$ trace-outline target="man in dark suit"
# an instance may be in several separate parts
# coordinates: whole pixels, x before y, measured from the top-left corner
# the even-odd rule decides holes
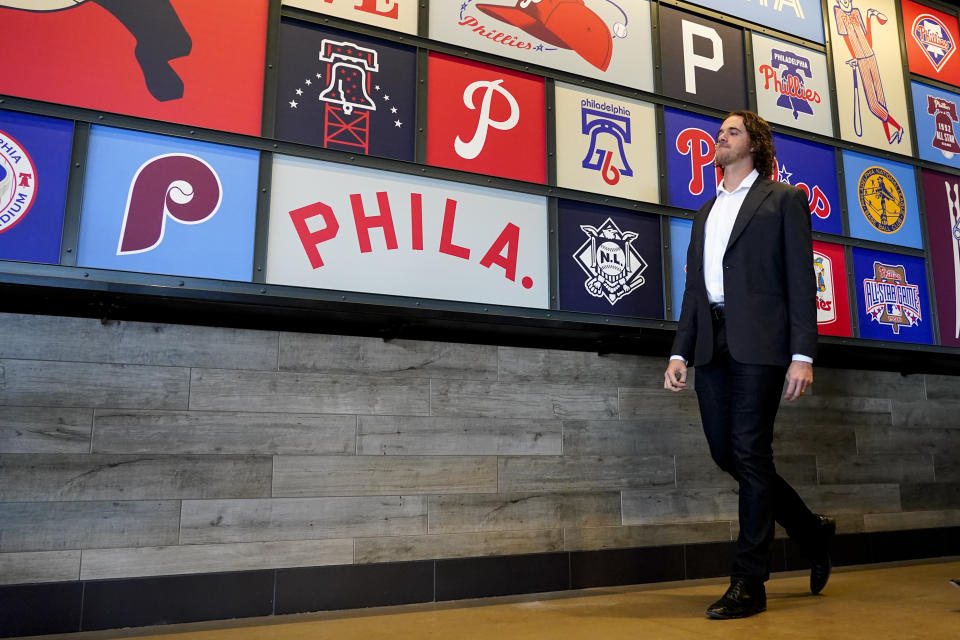
[[[810,590],[817,594],[825,585],[830,573],[829,545],[836,529],[833,520],[812,513],[789,484],[776,473],[772,450],[773,428],[785,377],[785,398],[792,402],[801,396],[813,380],[812,360],[817,344],[816,311],[810,215],[806,197],[800,189],[768,179],[775,169],[771,127],[750,111],[735,111],[725,119],[717,136],[716,161],[724,173],[716,195],[696,213],[687,258],[687,277],[679,324],[665,378],[665,389],[679,392],[686,387],[688,363],[697,367],[696,388],[703,426],[714,461],[738,481],[740,530],[729,590],[705,612],[712,619],[747,617],[766,609],[764,582],[769,578],[769,554],[776,521],[804,549],[811,563]]]

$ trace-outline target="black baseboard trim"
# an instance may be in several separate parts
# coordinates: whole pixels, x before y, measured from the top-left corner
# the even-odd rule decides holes
[[[4,586],[0,588],[0,638],[97,630],[442,601],[726,576],[734,550],[734,542],[710,543],[633,548],[316,567]],[[832,554],[835,566],[853,565],[960,555],[960,527],[837,535]],[[775,540],[771,550],[772,571],[799,570],[809,566],[797,547],[789,540]]]

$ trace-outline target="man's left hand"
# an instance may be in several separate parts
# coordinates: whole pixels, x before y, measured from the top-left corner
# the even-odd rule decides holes
[[[808,386],[812,384],[813,380],[813,369],[812,364],[799,360],[794,360],[789,367],[786,376],[787,384],[784,398],[789,401],[795,401],[803,394]]]

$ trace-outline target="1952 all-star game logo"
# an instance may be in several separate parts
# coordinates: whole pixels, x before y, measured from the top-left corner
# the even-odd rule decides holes
[[[590,295],[599,298],[605,298],[612,305],[643,285],[646,279],[641,275],[647,268],[648,264],[631,244],[639,235],[630,231],[623,231],[609,218],[598,228],[588,225],[579,225],[588,238],[576,251],[573,256],[588,277],[584,285]]]
[[[9,230],[25,217],[33,204],[36,191],[36,170],[32,159],[25,149],[14,139],[5,132],[0,129],[0,233]]]
[[[865,217],[874,228],[883,233],[893,233],[899,230],[904,223],[906,212],[906,201],[902,188],[892,173],[881,167],[873,166],[867,169],[861,174],[858,184],[858,192],[861,209]]]
[[[893,266],[874,261],[874,277],[863,280],[866,313],[876,322],[890,326],[895,334],[899,334],[900,326],[911,327],[920,323],[922,319],[919,296],[919,286],[907,283],[906,270],[902,265]]]

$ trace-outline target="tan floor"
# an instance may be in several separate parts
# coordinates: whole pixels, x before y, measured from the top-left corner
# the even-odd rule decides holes
[[[920,564],[894,564],[836,570],[823,596],[809,595],[806,573],[779,574],[768,583],[768,612],[745,620],[713,621],[703,618],[704,608],[722,592],[726,581],[711,580],[632,587],[595,589],[529,598],[518,597],[270,618],[226,623],[207,623],[121,632],[83,633],[57,637],[73,640],[104,638],[153,638],[165,640],[231,640],[360,639],[364,640],[451,639],[643,639],[690,640],[706,638],[795,639],[960,639],[960,589],[950,585],[947,579],[960,576],[960,559],[954,558]]]

